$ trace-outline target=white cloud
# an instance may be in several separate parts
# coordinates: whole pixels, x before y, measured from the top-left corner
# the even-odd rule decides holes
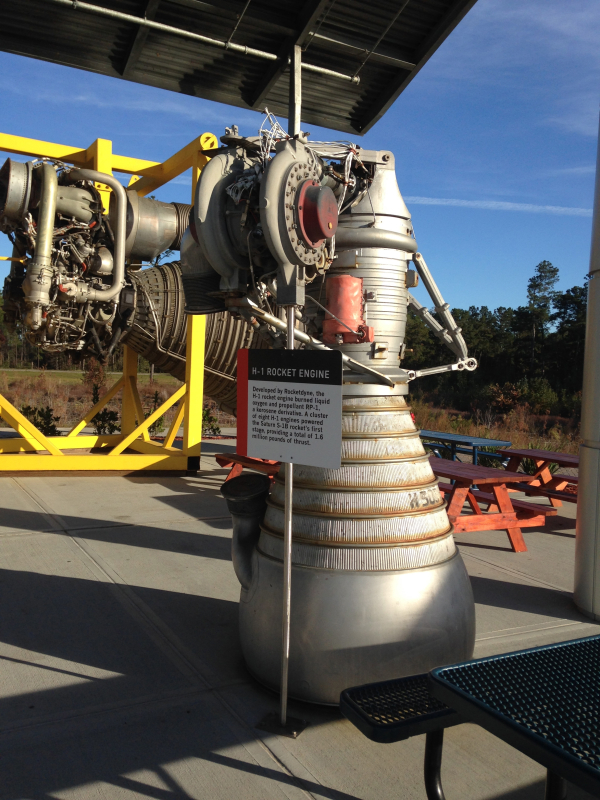
[[[404,200],[409,205],[424,205],[458,207],[497,211],[506,211],[571,216],[592,217],[592,209],[568,207],[539,205],[520,203],[497,201],[473,200],[465,200],[445,198],[437,198],[413,196],[405,196]]]

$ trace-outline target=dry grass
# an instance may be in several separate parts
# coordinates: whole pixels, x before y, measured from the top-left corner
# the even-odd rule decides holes
[[[74,371],[50,371],[0,370],[0,393],[19,410],[26,405],[36,407],[51,407],[54,415],[59,417],[58,427],[72,427],[92,408],[92,387],[90,383],[84,383],[83,373]],[[153,383],[149,384],[149,375],[141,373],[138,378],[138,389],[145,414],[153,409],[155,392],[160,406],[181,386],[181,382],[169,375],[161,373],[155,374]],[[235,419],[222,413],[214,412],[222,427],[235,426]],[[119,374],[106,374],[106,382],[100,393],[101,396],[119,378]],[[120,393],[107,406],[108,410],[113,410],[120,414],[121,402]],[[172,408],[165,414],[164,425],[167,429],[176,410]],[[205,398],[207,404],[213,402]]]
[[[564,418],[536,416],[530,413],[526,405],[517,406],[510,413],[503,415],[494,415],[490,412],[479,412],[474,415],[461,412],[435,408],[418,400],[413,400],[411,406],[416,418],[417,428],[462,434],[500,440],[510,441],[513,447],[520,449],[538,449],[577,454],[581,440],[578,428],[572,421]]]

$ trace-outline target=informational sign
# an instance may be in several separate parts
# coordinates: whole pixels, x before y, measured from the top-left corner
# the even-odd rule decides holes
[[[238,351],[237,453],[251,457],[330,468],[339,468],[341,464],[342,359],[340,351],[278,350],[244,350]]]

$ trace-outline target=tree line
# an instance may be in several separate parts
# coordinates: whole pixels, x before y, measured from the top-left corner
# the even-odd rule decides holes
[[[577,418],[580,411],[587,298],[587,285],[575,286],[562,292],[555,289],[560,271],[548,261],[542,261],[536,266],[527,286],[527,304],[516,308],[502,307],[492,310],[486,306],[472,306],[467,309],[454,308],[452,312],[463,334],[471,355],[478,360],[479,368],[473,373],[450,373],[417,380],[411,387],[411,392],[442,407],[470,410],[477,408],[490,408],[496,413],[505,413],[516,405],[527,403],[532,413],[557,415]],[[21,330],[9,331],[4,323],[3,313],[0,305],[0,368],[82,369],[82,364],[75,365],[68,353],[49,356],[30,344],[22,335]],[[409,309],[406,334],[407,350],[401,366],[412,369],[448,363],[452,360],[450,352]],[[116,350],[106,369],[119,372],[122,367],[122,353]],[[140,358],[140,371],[149,371],[148,362]]]
[[[533,414],[551,414],[578,419],[580,413],[587,300],[587,275],[583,286],[575,286],[562,292],[555,289],[560,271],[548,261],[542,261],[536,266],[527,286],[527,304],[516,308],[500,307],[493,310],[486,306],[453,309],[452,312],[469,348],[469,354],[478,360],[478,369],[472,373],[452,373],[416,380],[410,390],[439,406],[466,410],[489,408],[496,413],[506,413],[519,404],[527,404]],[[406,340],[408,350],[401,366],[412,369],[451,362],[450,352],[409,309]]]

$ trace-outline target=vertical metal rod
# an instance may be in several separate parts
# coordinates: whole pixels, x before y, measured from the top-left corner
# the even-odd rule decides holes
[[[580,462],[577,513],[574,601],[583,613],[595,619],[600,619],[600,505],[598,500],[600,484],[600,264],[600,136],[599,132],[594,209],[588,291],[582,403]]]
[[[293,494],[293,463],[285,463],[284,538],[283,591],[282,640],[280,715],[281,726],[286,727],[287,717],[288,674],[289,666],[290,634],[291,604],[291,568],[292,546],[292,516]],[[287,350],[294,350],[295,306],[287,306]]]
[[[300,133],[302,96],[301,76],[302,51],[300,45],[295,45],[292,51],[290,61],[289,111],[288,116],[288,135],[294,136]]]

